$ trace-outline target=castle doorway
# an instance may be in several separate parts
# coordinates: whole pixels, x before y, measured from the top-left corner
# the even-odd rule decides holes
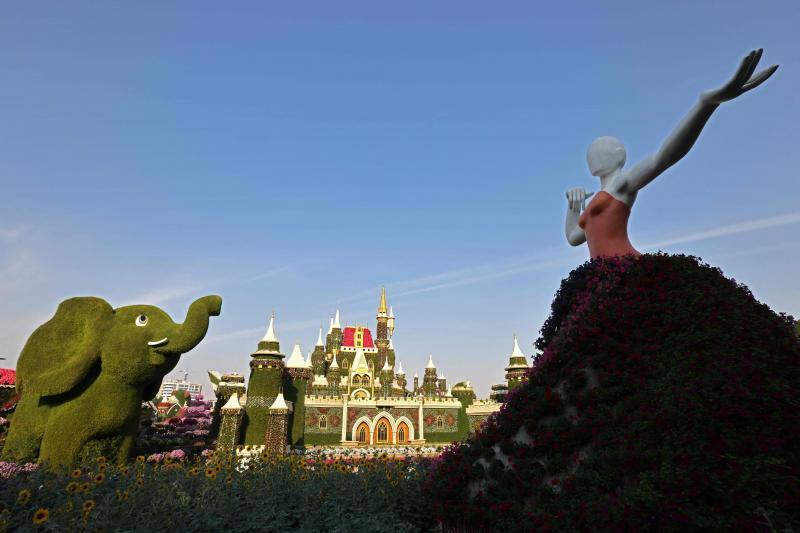
[[[373,442],[379,444],[387,444],[391,443],[391,427],[388,420],[382,417],[375,427],[375,432]]]
[[[397,436],[397,444],[403,444],[408,443],[409,433],[409,429],[406,423],[402,421],[398,423]]]
[[[359,444],[369,444],[368,437],[370,432],[368,424],[366,422],[362,422],[356,430],[356,439]]]

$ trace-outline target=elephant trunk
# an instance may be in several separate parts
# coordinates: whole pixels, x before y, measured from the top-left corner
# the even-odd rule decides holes
[[[179,355],[188,352],[198,344],[204,337],[208,328],[210,316],[218,316],[221,310],[222,300],[220,296],[212,295],[200,298],[192,303],[189,308],[184,323],[178,326],[177,334],[169,340],[168,344],[158,351],[166,355]]]

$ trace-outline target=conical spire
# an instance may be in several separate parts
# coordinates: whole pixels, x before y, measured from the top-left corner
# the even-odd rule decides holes
[[[391,337],[389,340],[388,349],[390,350],[394,350],[394,348],[393,343]]]
[[[334,354],[333,357],[332,361],[329,367],[329,369],[338,369],[339,367],[339,366],[336,360],[336,354]]]
[[[513,351],[511,355],[512,358],[519,357],[520,357],[524,358],[525,356],[523,352],[521,350],[519,346],[517,337],[518,336],[514,335],[514,347]]]
[[[330,318],[330,323],[329,327],[328,334],[332,334],[331,333],[333,329],[333,326],[334,320],[332,316]]]
[[[332,326],[333,329],[341,329],[340,318],[340,312],[338,308],[336,311],[334,320]]]
[[[291,368],[301,368],[305,367],[305,363],[299,343],[296,343],[291,354],[289,358],[286,362],[286,367]]]
[[[362,348],[358,347],[353,361],[352,368],[352,372],[369,372],[369,366],[366,360],[364,352]]]
[[[430,369],[434,369],[436,368],[433,362],[432,358],[432,354],[429,354],[429,360],[426,366],[426,368]]]
[[[385,363],[382,369],[382,371],[386,372],[387,371],[391,371],[391,366],[390,368],[389,363],[388,356],[385,361]]]
[[[386,293],[385,287],[383,287],[381,291],[380,301],[378,309],[378,314],[384,316],[385,316],[387,312]]]
[[[270,320],[268,328],[263,338],[262,337],[262,342],[279,342],[275,334],[274,327],[275,314],[273,310]]]
[[[396,374],[399,375],[405,375],[404,370],[403,372],[402,362],[398,361],[397,365],[397,369]]]
[[[308,352],[307,359],[306,357],[305,363],[305,367],[310,369],[313,368],[312,357],[312,352]]]
[[[269,409],[272,410],[288,410],[288,406],[285,401],[285,400],[281,390],[278,395],[272,404]]]
[[[389,317],[390,319],[394,319],[393,307],[391,305],[389,308]]]
[[[316,346],[324,346],[323,338],[322,333],[322,326],[320,326],[318,337],[317,341]]]

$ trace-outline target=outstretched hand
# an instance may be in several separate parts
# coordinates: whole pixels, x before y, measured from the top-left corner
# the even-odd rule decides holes
[[[754,75],[754,72],[763,53],[763,49],[759,49],[751,52],[743,59],[737,71],[731,79],[724,85],[717,89],[708,91],[702,94],[701,98],[710,103],[719,104],[731,100],[752,89],[758,86],[768,79],[777,69],[779,65],[773,65],[765,69]]]

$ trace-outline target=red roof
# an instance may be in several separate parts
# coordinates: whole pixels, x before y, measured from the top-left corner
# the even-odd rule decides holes
[[[6,369],[0,368],[0,385],[12,386],[15,385],[16,377],[16,373],[14,369]]]
[[[356,347],[355,343],[356,331],[361,330],[363,334],[363,345],[360,347],[367,348],[374,348],[374,345],[371,333],[369,329],[365,327],[354,327],[350,326],[345,328],[343,334],[342,347]]]

